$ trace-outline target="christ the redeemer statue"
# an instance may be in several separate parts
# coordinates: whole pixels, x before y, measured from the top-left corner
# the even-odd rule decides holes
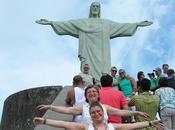
[[[118,37],[132,36],[135,32],[137,28],[137,27],[141,27],[148,26],[152,24],[152,22],[146,21],[144,21],[136,23],[119,23],[105,19],[100,18],[100,3],[96,2],[93,2],[90,7],[90,13],[89,18],[78,19],[74,20],[65,21],[59,22],[61,21],[49,21],[45,19],[41,19],[36,21],[36,23],[44,25],[51,25],[54,31],[59,35],[69,35],[74,37],[79,38],[79,49],[78,56],[80,60],[81,64],[81,71],[82,69],[83,64],[89,64],[90,68],[90,72],[96,80],[99,80],[102,74],[103,73],[107,73],[110,71],[111,63],[110,41],[110,39]]]

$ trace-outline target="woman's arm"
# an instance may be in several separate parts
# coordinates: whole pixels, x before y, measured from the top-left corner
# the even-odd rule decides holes
[[[45,110],[49,109],[56,112],[65,114],[76,115],[81,115],[83,110],[83,106],[71,107],[57,106],[49,105],[45,105],[44,104],[37,106],[37,109],[40,110]]]
[[[33,123],[36,125],[40,125],[42,124],[47,125],[58,128],[64,128],[68,130],[86,130],[87,126],[86,124],[82,124],[73,122],[69,122],[57,120],[47,119],[42,118],[38,117],[36,117],[33,119]]]
[[[113,124],[115,130],[132,130],[144,128],[151,127],[156,127],[157,129],[158,130],[164,130],[164,126],[160,121],[156,120],[155,121],[151,121],[141,122],[134,123],[130,124],[132,123],[122,124]]]
[[[106,105],[104,105],[106,109],[108,114],[110,115],[119,116],[132,116],[137,115],[145,117],[149,117],[149,115],[147,113],[143,112],[135,111],[123,110],[117,109],[113,107]]]

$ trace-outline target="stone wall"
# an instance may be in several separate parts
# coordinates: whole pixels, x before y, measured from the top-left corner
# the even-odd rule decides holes
[[[49,110],[47,110],[47,111],[44,115],[43,117],[49,119],[61,120],[66,121],[72,121],[73,117],[72,115],[57,113],[53,111]],[[55,99],[52,104],[52,105],[56,106],[69,106],[67,105],[66,105],[65,100],[65,99],[67,95],[67,91],[69,90],[70,86],[65,86],[63,89]],[[37,125],[34,130],[66,130],[62,128],[56,128],[45,125]]]
[[[33,117],[37,116],[41,117],[44,115],[46,111],[36,111],[35,107],[40,104],[52,104],[52,103],[63,88],[62,86],[45,86],[47,87],[42,87],[34,88],[22,91],[21,91],[10,96],[5,100],[4,105],[2,117],[1,122],[1,130],[33,130],[35,126],[33,125],[32,121]]]

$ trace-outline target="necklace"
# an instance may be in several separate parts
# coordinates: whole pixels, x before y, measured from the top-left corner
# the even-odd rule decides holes
[[[99,129],[95,126],[94,122],[93,124],[94,130],[98,130]],[[105,130],[108,130],[108,127],[106,123],[104,123],[105,127]]]

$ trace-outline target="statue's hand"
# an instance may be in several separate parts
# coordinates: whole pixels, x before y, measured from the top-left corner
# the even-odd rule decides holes
[[[46,25],[51,25],[51,22],[46,19],[42,19],[34,21],[39,24]]]
[[[143,27],[145,26],[149,26],[154,23],[150,21],[141,21],[143,22],[139,22],[138,25],[139,26]]]

